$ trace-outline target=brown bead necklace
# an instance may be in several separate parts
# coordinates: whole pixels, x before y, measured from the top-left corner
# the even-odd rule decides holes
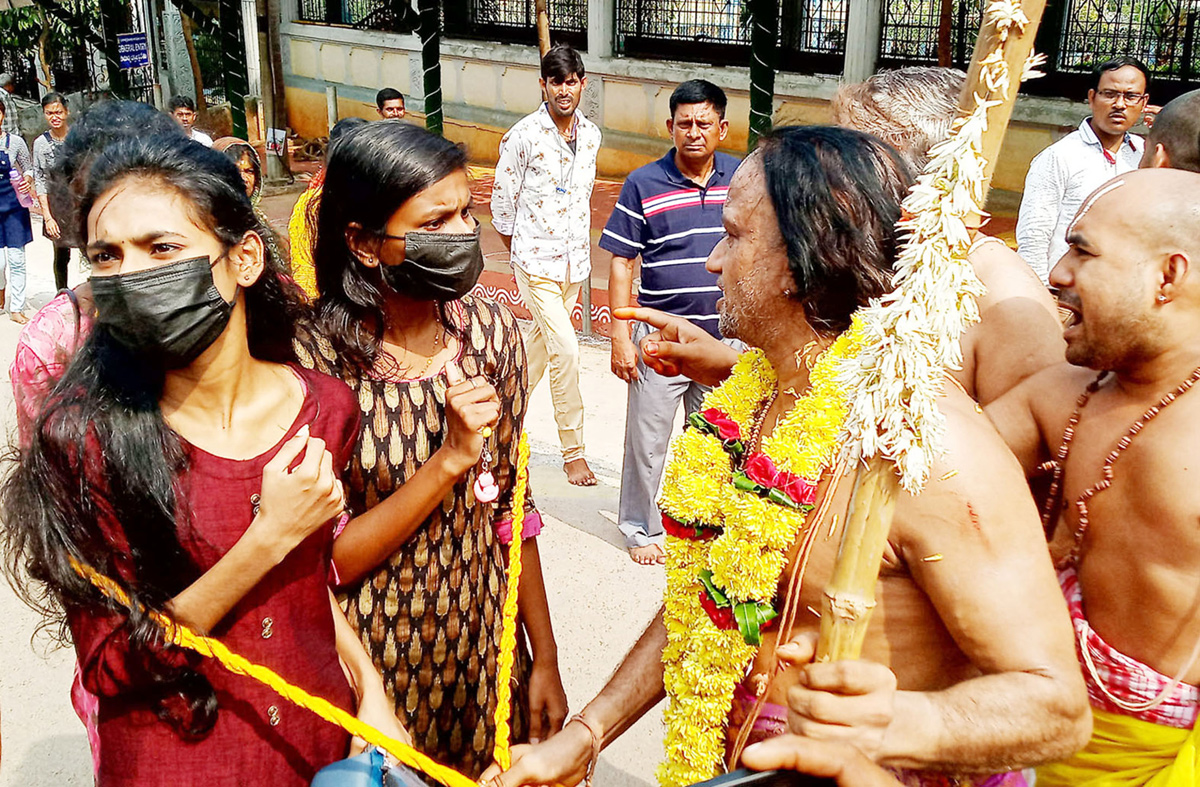
[[[1101,479],[1081,493],[1074,503],[1078,516],[1072,549],[1066,557],[1059,561],[1058,568],[1078,565],[1083,540],[1090,523],[1088,504],[1092,498],[1112,485],[1114,463],[1129,446],[1137,434],[1164,409],[1200,381],[1200,367],[1197,367],[1181,384],[1148,409],[1134,422],[1105,459],[1102,466]],[[1103,371],[1086,389],[1077,401],[1076,407],[1065,429],[1055,460],[1050,463],[1053,467],[1053,476],[1043,513],[1043,526],[1049,534],[1052,517],[1060,511],[1062,482],[1072,440],[1083,409],[1108,373]]]

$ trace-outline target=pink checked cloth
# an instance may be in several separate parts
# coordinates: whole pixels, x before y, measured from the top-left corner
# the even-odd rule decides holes
[[[1146,702],[1156,697],[1171,683],[1172,679],[1114,649],[1090,627],[1085,614],[1081,587],[1074,567],[1059,572],[1059,582],[1070,611],[1076,636],[1076,648],[1082,664],[1083,648],[1087,648],[1097,675],[1111,694],[1129,703]],[[1200,688],[1184,683],[1179,685],[1155,708],[1135,714],[1121,708],[1110,700],[1097,684],[1085,665],[1083,671],[1092,706],[1111,713],[1131,716],[1154,724],[1183,729],[1193,729],[1200,711]]]

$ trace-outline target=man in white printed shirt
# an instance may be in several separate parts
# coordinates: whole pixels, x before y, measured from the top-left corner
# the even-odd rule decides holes
[[[580,54],[567,45],[553,47],[542,60],[540,85],[546,100],[538,109],[515,124],[501,140],[491,204],[493,225],[509,250],[519,294],[533,316],[534,328],[527,340],[530,390],[536,386],[548,366],[552,398],[566,473],[571,484],[590,486],[597,482],[584,457],[582,400],[579,385],[579,345],[570,316],[584,281],[590,274],[590,203],[601,139],[599,128],[577,111],[587,78]]]
[[[1073,132],[1041,152],[1032,162],[1026,178],[1016,231],[1019,253],[1043,281],[1047,283],[1050,270],[1067,251],[1066,231],[1085,197],[1115,176],[1137,168],[1143,153],[1144,139],[1129,132],[1140,120],[1148,102],[1149,72],[1145,64],[1133,57],[1123,56],[1103,63],[1096,69],[1096,86],[1088,91],[1088,101],[1092,114]]]

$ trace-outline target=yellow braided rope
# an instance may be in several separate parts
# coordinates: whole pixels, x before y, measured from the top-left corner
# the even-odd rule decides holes
[[[510,727],[512,680],[516,651],[516,627],[518,612],[518,588],[522,569],[521,558],[525,503],[527,494],[529,447],[527,434],[522,433],[518,447],[518,469],[512,497],[512,521],[506,596],[502,613],[502,625],[497,682],[497,702],[494,721],[495,729],[494,759],[505,771],[511,766],[511,731]]]
[[[164,631],[173,644],[214,659],[232,673],[248,677],[266,685],[288,701],[311,712],[390,754],[399,762],[426,774],[449,787],[477,787],[477,782],[450,768],[440,764],[408,745],[383,733],[344,710],[293,685],[269,668],[255,664],[230,650],[218,640],[200,635],[162,613],[152,612],[151,617]],[[496,716],[496,759],[506,770],[510,764],[510,746],[511,680],[516,646],[517,590],[521,568],[520,556],[528,473],[529,446],[527,437],[523,432],[519,440],[517,478],[513,494],[512,541],[509,548],[508,590],[502,616],[501,651],[499,655],[499,680]],[[133,607],[128,594],[112,579],[71,557],[71,566],[108,597],[127,607]]]

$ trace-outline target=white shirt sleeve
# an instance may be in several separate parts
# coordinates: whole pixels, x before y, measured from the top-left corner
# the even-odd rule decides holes
[[[1065,195],[1065,183],[1059,166],[1057,157],[1051,149],[1047,149],[1033,159],[1027,175],[1016,230],[1018,252],[1045,284],[1048,280],[1052,261],[1048,258],[1052,236],[1056,228],[1061,204]]]
[[[527,161],[523,136],[519,133],[510,132],[501,139],[491,199],[491,209],[493,226],[501,235],[512,236],[516,222],[517,204],[523,182]]]

